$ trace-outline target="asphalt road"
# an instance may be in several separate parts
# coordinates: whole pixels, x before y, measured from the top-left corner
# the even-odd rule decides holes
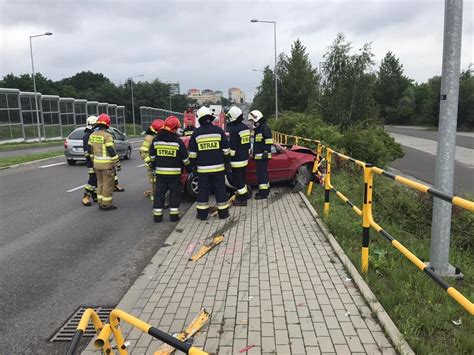
[[[119,174],[120,183],[126,187],[126,192],[114,194],[114,202],[119,207],[116,211],[102,212],[95,207],[82,207],[81,200],[83,189],[78,187],[86,183],[87,174],[86,165],[68,166],[62,157],[17,168],[0,171],[0,328],[0,354],[63,354],[68,343],[52,343],[47,341],[79,306],[115,306],[160,247],[175,225],[168,221],[154,225],[151,215],[151,202],[143,197],[143,192],[148,186],[144,167],[136,167],[142,163],[135,149],[131,161],[122,161],[123,169]],[[183,194],[182,213],[189,207],[192,201]]]
[[[438,137],[438,132],[436,131],[420,129],[415,127],[401,126],[385,126],[384,129],[388,132],[398,133],[400,134],[437,141]],[[458,133],[456,137],[456,145],[462,147],[474,149],[474,138],[466,135],[462,133]]]
[[[63,149],[63,145],[59,145],[47,147],[31,148],[13,150],[9,151],[0,151],[0,158],[3,158],[19,156],[28,155],[47,152],[60,151]]]
[[[395,160],[390,166],[402,171],[403,175],[409,175],[432,185],[434,184],[434,179],[436,163],[436,156],[420,149],[415,149],[402,145],[405,155],[403,158]],[[463,194],[465,193],[474,194],[474,164],[466,164],[455,160],[454,175],[454,187],[453,185],[454,194]],[[401,127],[385,126],[385,130],[389,132],[406,135],[409,141],[410,137],[427,139],[435,141],[437,138],[437,131],[428,131],[415,128],[405,127]],[[467,152],[474,147],[474,137],[457,134],[457,147],[469,148],[463,151]],[[474,162],[474,149],[472,153],[473,160],[463,159],[467,162],[470,161]]]

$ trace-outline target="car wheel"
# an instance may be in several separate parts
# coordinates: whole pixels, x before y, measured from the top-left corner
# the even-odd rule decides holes
[[[131,148],[129,147],[127,150],[125,157],[124,155],[124,160],[130,160],[132,152]]]
[[[190,174],[188,179],[186,183],[186,191],[191,197],[195,198],[197,197],[198,189],[198,176],[193,174]]]
[[[300,191],[304,189],[307,185],[309,182],[311,177],[310,166],[305,165],[301,165],[298,169],[295,177],[292,184],[294,186],[294,190],[296,191]]]
[[[67,159],[67,161],[68,165],[72,165],[70,166],[76,165],[76,161],[72,159]]]

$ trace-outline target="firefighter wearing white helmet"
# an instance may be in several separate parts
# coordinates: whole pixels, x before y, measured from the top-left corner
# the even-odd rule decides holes
[[[86,163],[88,170],[89,177],[87,182],[82,200],[82,204],[85,206],[91,206],[92,202],[93,201],[97,202],[97,196],[96,192],[97,184],[97,178],[93,168],[93,163],[89,153],[87,149],[89,137],[94,130],[98,119],[95,115],[87,117],[86,124],[85,133],[83,137],[83,144],[84,154],[86,159]]]
[[[246,168],[248,163],[250,144],[250,130],[243,122],[243,114],[240,108],[236,106],[232,106],[227,113],[230,149],[230,162],[232,170],[232,184],[237,188],[236,195],[236,200],[233,205],[239,206],[243,206],[247,205],[247,200],[249,196],[249,193],[246,182]]]
[[[197,218],[203,220],[208,219],[209,209],[209,196],[212,190],[214,192],[217,204],[219,218],[222,219],[229,217],[228,208],[228,197],[225,185],[225,172],[230,156],[229,142],[223,130],[219,127],[213,125],[214,116],[208,107],[203,106],[197,111],[197,115],[200,125],[193,133],[190,139],[189,146],[189,156],[192,166],[196,169],[198,176],[198,192],[196,205],[197,209]]]
[[[272,132],[261,112],[258,110],[254,110],[249,113],[248,117],[249,121],[252,121],[254,125],[254,146],[253,148],[254,158],[256,162],[256,169],[259,192],[255,195],[255,199],[264,199],[268,197],[270,191],[270,187],[268,177],[268,162],[271,157],[271,147],[273,143]]]

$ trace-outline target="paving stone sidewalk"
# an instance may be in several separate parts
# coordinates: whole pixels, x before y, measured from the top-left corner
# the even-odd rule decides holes
[[[299,194],[293,193],[286,189],[274,189],[268,200],[251,200],[248,207],[231,207],[231,218],[224,222],[214,217],[205,222],[196,219],[194,207],[189,210],[158,254],[119,307],[158,328],[170,333],[181,331],[203,307],[211,312],[211,320],[195,337],[195,345],[212,354],[348,354],[352,353],[389,354],[396,353],[359,291],[350,278]],[[130,354],[152,354],[161,343],[136,329],[124,326],[126,340],[130,341]],[[197,262],[188,261],[189,257],[217,232],[223,232],[225,241]],[[85,355],[98,352],[86,351]]]

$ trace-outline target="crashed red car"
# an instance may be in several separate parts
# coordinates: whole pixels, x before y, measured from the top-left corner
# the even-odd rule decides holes
[[[308,148],[294,145],[287,145],[273,144],[271,150],[272,158],[269,162],[268,167],[268,171],[270,184],[277,182],[289,182],[294,185],[299,184],[304,185],[309,181],[312,167],[316,157],[315,152]],[[181,182],[185,191],[192,196],[197,196],[197,177],[193,174],[188,174],[185,170],[181,176]],[[250,158],[247,168],[246,179],[248,185],[257,185],[256,170],[256,165],[254,159]],[[190,137],[182,137],[183,143],[188,147]],[[234,189],[230,182],[226,178],[226,184],[230,189]]]

